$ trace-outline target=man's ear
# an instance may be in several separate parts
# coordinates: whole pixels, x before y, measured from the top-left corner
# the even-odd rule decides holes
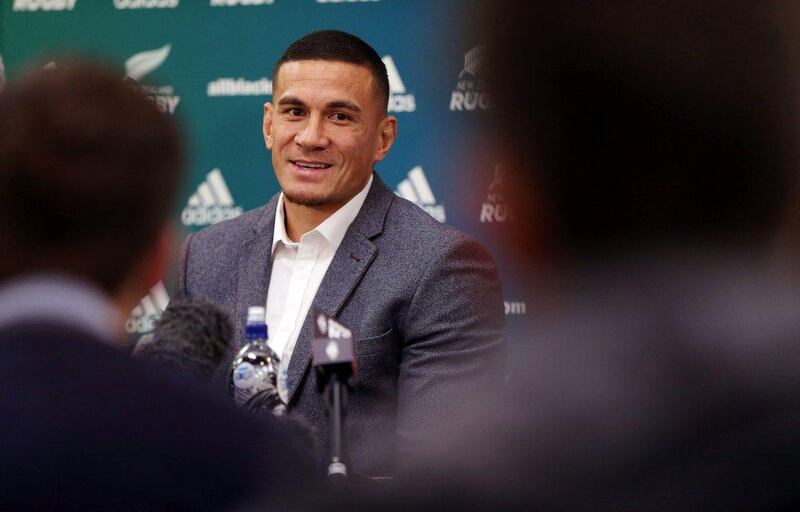
[[[387,115],[382,120],[379,127],[379,138],[375,153],[375,161],[379,161],[383,159],[389,151],[397,135],[397,119],[393,116]]]
[[[271,130],[274,110],[272,103],[268,102],[264,104],[263,131],[264,139],[267,149],[271,150],[273,141],[272,140]]]

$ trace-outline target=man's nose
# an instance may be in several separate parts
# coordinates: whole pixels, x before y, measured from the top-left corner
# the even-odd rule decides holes
[[[324,119],[320,116],[311,116],[301,131],[298,132],[295,138],[297,144],[307,149],[317,149],[327,147],[329,140],[325,134],[324,125]]]

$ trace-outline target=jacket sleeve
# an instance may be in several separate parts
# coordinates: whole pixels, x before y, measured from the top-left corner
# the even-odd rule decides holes
[[[459,234],[423,270],[403,323],[404,336],[398,384],[398,448],[401,467],[426,450],[426,446],[447,435],[450,428],[460,428],[454,422],[457,417],[469,417],[470,409],[493,399],[502,385],[505,371],[505,317],[501,289],[496,267],[490,255],[477,241]]]

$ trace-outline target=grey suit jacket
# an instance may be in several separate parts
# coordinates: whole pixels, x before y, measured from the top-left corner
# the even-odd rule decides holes
[[[449,412],[462,407],[485,390],[499,388],[505,348],[504,308],[497,272],[491,257],[477,241],[450,227],[437,222],[417,206],[397,196],[375,175],[369,194],[338,249],[311,305],[335,317],[354,330],[360,385],[347,402],[345,433],[346,445],[351,456],[351,469],[370,476],[395,474],[398,451],[405,461],[435,436],[447,434]],[[266,205],[188,236],[178,271],[176,291],[177,296],[204,296],[230,309],[234,316],[237,335],[230,357],[242,346],[247,307],[265,304],[271,272],[271,249],[277,194]],[[316,388],[316,376],[310,369],[311,318],[309,314],[301,330],[288,370],[289,408],[303,415],[316,429],[322,443],[327,439],[327,421],[324,402]]]

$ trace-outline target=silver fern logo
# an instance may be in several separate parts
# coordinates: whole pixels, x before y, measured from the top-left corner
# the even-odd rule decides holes
[[[125,61],[126,77],[138,81],[162,65],[168,57],[171,50],[171,44],[167,44],[158,49],[137,53]]]
[[[438,204],[423,170],[421,166],[415,166],[408,174],[408,178],[400,182],[396,190],[396,194],[416,204],[437,220],[443,223],[446,219],[444,205]]]
[[[136,82],[140,81],[146,76],[160,67],[167,60],[172,48],[170,43],[156,49],[136,53],[125,61],[126,78]],[[146,94],[150,95],[162,111],[172,114],[174,113],[180,101],[180,96],[176,96],[173,85],[141,85],[142,88]]]
[[[501,164],[497,164],[494,169],[494,178],[490,185],[485,202],[483,203],[480,215],[480,223],[503,223],[514,219],[513,217],[509,203],[506,197],[506,186],[504,178],[505,173]]]
[[[386,55],[381,59],[386,67],[390,89],[390,95],[388,103],[388,112],[412,112],[416,110],[415,95],[407,93],[405,85],[401,77],[397,67],[393,59],[390,55]]]
[[[462,111],[487,110],[490,106],[490,97],[486,91],[485,79],[483,74],[485,46],[478,46],[469,50],[464,57],[464,68],[459,74],[456,86],[456,90],[452,91],[449,109],[453,111]]]

